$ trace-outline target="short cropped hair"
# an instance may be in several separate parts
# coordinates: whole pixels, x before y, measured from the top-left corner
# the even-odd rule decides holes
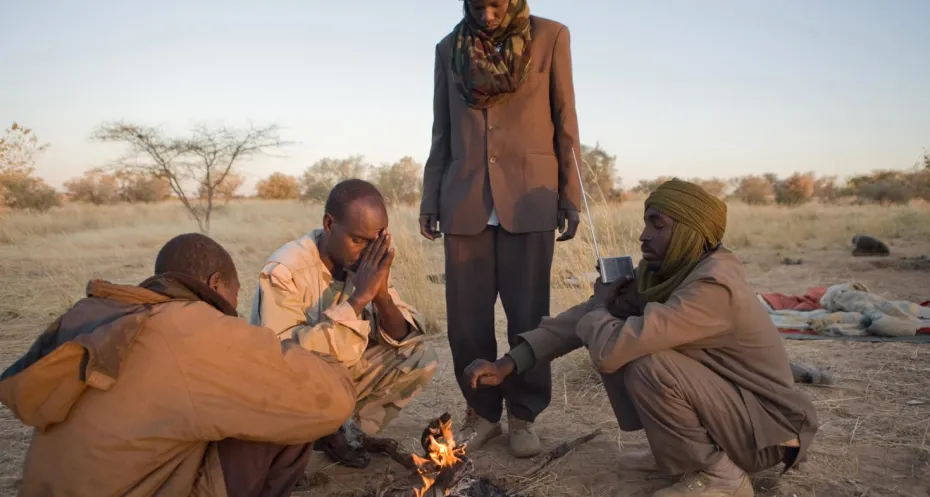
[[[334,186],[329,195],[325,204],[324,212],[331,215],[336,221],[343,221],[350,205],[357,200],[370,198],[378,200],[383,205],[385,205],[384,198],[377,188],[370,182],[360,179],[349,179],[341,182]]]
[[[223,280],[229,282],[236,274],[236,268],[231,256],[221,245],[212,239],[199,233],[189,233],[175,236],[163,246],[156,257],[154,273],[158,275],[166,273],[180,273],[193,277],[202,282],[207,282],[211,275],[218,272]]]

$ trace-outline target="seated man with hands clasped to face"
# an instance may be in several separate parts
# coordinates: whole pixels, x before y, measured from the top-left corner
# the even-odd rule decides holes
[[[353,415],[342,427],[316,441],[313,446],[341,465],[361,469],[370,464],[370,456],[357,436],[359,432],[369,435],[377,434],[395,419],[413,398],[419,395],[435,374],[438,362],[434,349],[425,339],[425,322],[420,312],[402,299],[389,280],[395,253],[388,227],[389,218],[384,197],[371,182],[353,178],[337,183],[330,192],[324,207],[322,225],[301,237],[286,243],[268,257],[261,271],[250,317],[252,324],[271,328],[282,340],[292,339],[302,347],[339,362],[347,368],[356,392],[356,403]]]
[[[726,204],[694,184],[674,179],[663,184],[645,201],[645,226],[640,237],[643,256],[635,275],[607,285],[597,282],[592,298],[554,317],[544,318],[539,327],[522,334],[517,345],[494,363],[478,359],[467,368],[466,377],[472,388],[499,385],[510,374],[520,374],[584,346],[598,370],[622,431],[645,430],[652,454],[621,456],[641,467],[657,469],[670,475],[683,475],[679,482],[654,494],[658,497],[687,496],[753,496],[753,490],[747,475],[784,463],[786,472],[803,459],[817,429],[816,411],[808,396],[794,388],[788,357],[780,335],[749,284],[738,257],[722,243],[726,225]]]

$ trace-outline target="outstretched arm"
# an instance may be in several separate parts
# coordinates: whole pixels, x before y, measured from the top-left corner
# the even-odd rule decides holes
[[[592,298],[553,317],[544,317],[538,327],[519,336],[520,343],[495,362],[491,363],[480,359],[475,361],[466,368],[465,376],[473,389],[482,385],[493,386],[500,384],[510,374],[520,374],[530,369],[539,363],[549,362],[582,347],[583,343],[575,333],[576,324],[590,311],[599,306],[597,297]]]
[[[721,338],[732,332],[732,296],[728,288],[715,282],[698,280],[674,291],[665,303],[651,302],[644,307],[642,316],[633,316],[623,319],[615,318],[604,308],[594,308],[579,321],[576,330],[578,336],[588,349],[593,363],[603,373],[612,373],[638,358],[658,352],[686,347],[707,348],[717,346]]]

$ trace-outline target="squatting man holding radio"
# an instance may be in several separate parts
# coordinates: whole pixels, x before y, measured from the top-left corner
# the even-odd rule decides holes
[[[688,496],[754,496],[748,475],[784,463],[784,471],[795,468],[805,455],[819,424],[810,397],[794,388],[789,362],[781,337],[750,286],[737,256],[722,244],[727,218],[726,204],[694,184],[675,179],[663,184],[645,201],[644,228],[640,236],[643,257],[635,273],[605,285],[599,277],[592,298],[552,318],[544,318],[539,327],[520,335],[516,346],[494,363],[479,359],[470,364],[464,374],[472,389],[500,385],[507,376],[520,375],[583,346],[600,373],[621,431],[645,430],[652,454],[621,454],[622,464],[682,476],[678,482],[653,494],[657,497]]]

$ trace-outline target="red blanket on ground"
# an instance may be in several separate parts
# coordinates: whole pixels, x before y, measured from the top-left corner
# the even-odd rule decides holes
[[[820,300],[825,294],[828,288],[827,286],[811,288],[804,294],[800,296],[791,296],[778,293],[767,293],[760,296],[775,310],[786,310],[809,311],[821,309]]]
[[[826,286],[810,288],[802,295],[798,296],[794,296],[777,293],[769,293],[761,294],[761,297],[775,310],[783,310],[812,311],[821,309],[820,300],[824,295],[829,287]],[[817,334],[810,330],[779,329],[782,333],[797,334]],[[930,327],[918,329],[918,334],[930,334]],[[930,300],[919,303],[924,307],[930,307]]]

